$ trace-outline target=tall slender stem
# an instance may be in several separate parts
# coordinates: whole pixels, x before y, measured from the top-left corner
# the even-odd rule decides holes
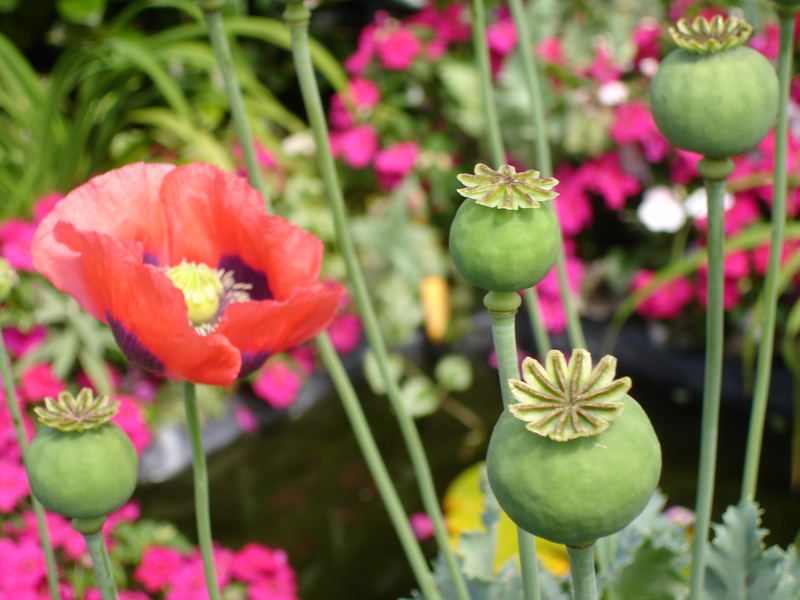
[[[365,460],[382,498],[386,509],[421,591],[426,599],[441,600],[441,595],[436,587],[424,556],[411,528],[409,521],[393,482],[384,462],[356,394],[338,355],[332,345],[327,333],[322,333],[315,339],[321,358],[332,379]]]
[[[23,463],[25,466],[27,461],[28,440],[13,383],[13,375],[9,357],[3,336],[0,329],[0,370],[2,377],[6,401],[10,412]],[[40,542],[45,558],[49,594],[52,600],[60,600],[61,596],[59,587],[57,566],[54,553],[47,526],[45,513],[43,507],[36,498],[31,497]]]
[[[245,160],[249,180],[252,186],[262,194],[268,212],[271,211],[270,195],[265,184],[257,158],[251,130],[249,126],[241,90],[236,73],[229,43],[225,32],[222,14],[222,8],[224,3],[216,0],[198,0],[198,4],[203,11],[210,41],[213,48],[222,77],[234,126]]]
[[[184,404],[191,447],[193,464],[193,476],[196,525],[208,593],[211,600],[220,600],[220,596],[214,560],[210,519],[209,489],[205,454],[202,441],[201,430],[196,401],[196,388],[194,383],[183,382]]]
[[[598,596],[594,563],[594,544],[587,547],[579,548],[567,546],[570,566],[573,594],[573,600],[597,600]]]
[[[509,0],[509,5],[518,35],[519,51],[523,66],[524,82],[528,96],[535,132],[535,152],[537,168],[544,176],[552,175],[553,168],[545,120],[543,95],[535,57],[532,34],[529,27],[526,13],[520,0]],[[562,241],[556,264],[560,296],[567,318],[568,337],[573,348],[585,348],[586,344],[580,320],[569,288],[566,267],[566,254],[562,237]]]
[[[522,300],[517,293],[490,291],[483,300],[491,318],[493,340],[498,366],[499,381],[504,409],[512,403],[512,396],[508,381],[519,378],[519,365],[516,344],[515,317]],[[517,528],[522,583],[524,600],[539,600],[540,594],[538,579],[538,561],[536,550],[535,537],[521,529]]]
[[[101,594],[102,600],[118,600],[118,595],[116,585],[113,574],[113,570],[104,539],[102,529],[89,533],[83,533],[89,552],[91,558],[97,586]]]
[[[706,354],[701,437],[696,502],[695,506],[696,516],[692,555],[692,567],[690,579],[690,600],[699,600],[702,596],[705,565],[705,557],[711,514],[714,490],[722,368],[723,332],[724,308],[723,304],[724,264],[723,244],[724,240],[724,217],[723,202],[725,190],[725,176],[720,177],[720,173],[727,165],[729,174],[733,164],[730,159],[716,160],[705,158],[698,165],[699,172],[704,175],[708,202],[708,231],[707,235],[708,259],[706,323]]]
[[[780,92],[774,146],[775,155],[772,210],[772,224],[770,249],[763,296],[763,310],[761,324],[761,339],[758,354],[750,420],[745,457],[745,464],[740,499],[753,499],[756,491],[774,348],[775,323],[778,294],[778,277],[783,246],[786,217],[787,184],[788,101],[791,76],[793,41],[797,8],[779,12],[779,23],[780,35],[778,67],[779,88]]]
[[[358,260],[349,230],[345,205],[329,142],[327,125],[310,55],[308,39],[308,22],[311,12],[299,1],[288,2],[284,17],[289,25],[296,71],[303,99],[316,144],[319,167],[328,200],[330,204],[340,250],[346,263],[349,278],[364,325],[365,334],[374,354],[387,390],[387,394],[409,454],[419,488],[423,506],[433,523],[435,536],[439,549],[443,556],[459,600],[466,600],[470,597],[465,580],[455,556],[451,548],[429,464],[414,421],[402,400],[397,383],[388,366],[388,354]]]

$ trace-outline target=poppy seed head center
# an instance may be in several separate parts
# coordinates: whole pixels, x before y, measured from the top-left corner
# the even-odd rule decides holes
[[[205,264],[182,261],[180,264],[169,269],[165,272],[174,285],[183,293],[186,303],[190,322],[194,326],[205,324],[214,319],[220,307],[220,298],[224,291],[222,280],[222,272],[212,269]]]

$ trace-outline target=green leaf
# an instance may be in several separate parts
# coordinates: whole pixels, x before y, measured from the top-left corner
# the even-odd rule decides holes
[[[708,553],[705,581],[705,599],[710,600],[729,600],[733,598],[751,600],[787,600],[800,596],[800,584],[794,576],[794,581],[784,582],[787,572],[792,570],[792,559],[788,559],[784,551],[775,545],[767,549],[762,541],[767,531],[759,526],[761,510],[754,502],[744,501],[738,505],[729,507],[723,515],[723,523],[714,526],[715,536]]]
[[[466,357],[459,354],[447,354],[438,361],[434,369],[434,374],[437,382],[441,387],[450,392],[463,392],[469,389],[473,381],[473,371],[471,361]]]
[[[56,7],[63,20],[82,25],[97,26],[101,21],[106,5],[106,0],[57,0]]]
[[[427,416],[435,412],[439,406],[439,401],[434,384],[427,377],[419,375],[411,377],[403,383],[400,392],[402,401],[408,410],[412,417],[417,418]]]

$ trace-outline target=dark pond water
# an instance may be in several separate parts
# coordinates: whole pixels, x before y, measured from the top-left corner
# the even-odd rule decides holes
[[[298,574],[303,600],[388,600],[407,593],[414,583],[336,396],[329,393],[297,420],[284,419],[241,439],[209,458],[214,539],[236,549],[249,540],[286,549]],[[663,447],[664,469],[661,485],[671,504],[693,506],[699,437],[700,397],[688,389],[635,377],[633,394],[652,418]],[[789,544],[800,526],[800,503],[788,490],[790,436],[786,411],[778,410],[770,413],[758,494],[765,511],[764,526],[771,530],[767,543]],[[441,493],[458,472],[483,458],[485,442],[470,446],[466,427],[442,411],[417,422]],[[718,521],[725,505],[737,502],[748,419],[741,406],[724,405],[722,412],[714,521]],[[405,450],[386,402],[360,387],[361,399],[409,513],[421,509]],[[169,519],[194,539],[192,486],[189,472],[167,482],[146,487],[138,493],[144,516]],[[490,426],[498,415],[499,399],[495,372],[487,366],[484,357],[478,359],[475,385],[469,394],[458,396]],[[435,547],[428,541],[425,548],[431,556]],[[434,364],[423,355],[421,364]],[[627,374],[623,362],[619,371]]]

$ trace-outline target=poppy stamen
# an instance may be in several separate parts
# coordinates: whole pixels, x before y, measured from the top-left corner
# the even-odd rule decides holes
[[[213,269],[202,263],[188,262],[184,259],[180,264],[167,270],[166,274],[177,288],[183,293],[186,303],[189,322],[200,335],[208,335],[214,331],[226,306],[235,302],[245,302],[251,299],[248,291],[252,286],[246,283],[236,283],[233,272],[220,269]]]

